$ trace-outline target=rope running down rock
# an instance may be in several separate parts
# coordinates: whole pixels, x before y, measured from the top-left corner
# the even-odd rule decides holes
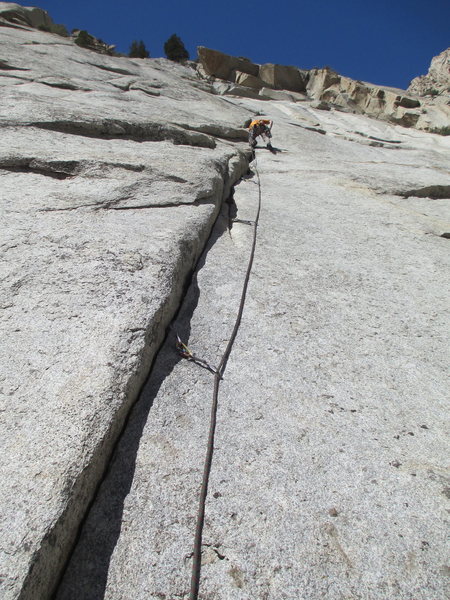
[[[214,440],[217,416],[219,386],[240,325],[245,303],[246,295],[250,276],[254,258],[257,238],[257,231],[261,207],[261,184],[255,155],[254,164],[254,170],[257,176],[258,194],[258,207],[254,225],[252,246],[241,296],[238,312],[233,330],[214,377],[214,385],[210,417],[210,425],[204,467],[202,483],[200,493],[199,505],[193,551],[193,559],[191,579],[190,600],[197,600],[199,591],[201,568],[201,555],[202,539],[205,511],[205,507],[214,448]]]

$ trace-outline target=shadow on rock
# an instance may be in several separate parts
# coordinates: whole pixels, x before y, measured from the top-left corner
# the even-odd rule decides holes
[[[280,153],[285,152],[285,150],[272,146],[255,146],[254,150],[267,150],[271,152],[272,154],[276,154]]]
[[[54,595],[52,600],[103,600],[106,592],[110,562],[123,525],[124,502],[132,487],[136,466],[136,461],[142,436],[155,398],[162,384],[182,358],[176,349],[177,333],[183,341],[188,342],[191,328],[190,321],[197,306],[200,293],[197,281],[197,273],[203,266],[209,251],[220,237],[227,231],[228,209],[226,204],[214,227],[207,245],[198,262],[179,311],[169,327],[168,333],[152,367],[150,374],[136,403],[130,414],[99,489],[80,531],[78,540],[59,586]]]

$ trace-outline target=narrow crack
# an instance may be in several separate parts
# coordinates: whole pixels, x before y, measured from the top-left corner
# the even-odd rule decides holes
[[[327,131],[319,127],[303,125],[298,123],[290,122],[289,124],[311,131],[324,135],[326,135]]]
[[[214,195],[209,195],[207,196],[198,198],[190,202],[178,202],[156,203],[151,203],[138,205],[128,206],[123,206],[117,205],[120,201],[115,201],[114,205],[104,206],[99,206],[98,209],[100,210],[104,208],[111,210],[137,210],[142,209],[165,208],[176,208],[186,206],[199,206],[212,203],[214,202]]]
[[[98,207],[98,203],[94,203],[90,204],[87,204],[75,206],[66,207],[62,208],[48,208],[38,209],[38,212],[66,212],[73,211],[84,208],[89,208]]]
[[[163,175],[164,179],[178,183],[188,183],[188,180],[184,178],[172,175]]]
[[[400,144],[403,142],[396,140],[388,140],[380,138],[373,136],[368,136],[368,140],[369,139],[381,142],[395,144]],[[362,135],[361,133],[360,135]]]
[[[196,205],[196,202],[188,203],[176,202],[171,203],[157,204],[147,204],[131,206],[117,206],[103,207],[99,207],[99,209],[106,208],[119,211],[120,210],[124,211],[125,210],[138,210],[142,209],[165,208],[175,208],[183,206],[189,206]]]
[[[44,85],[51,87],[65,90],[80,91],[91,91],[91,88],[81,86],[76,84],[69,81],[63,81],[39,80],[35,80],[35,82]]]
[[[30,69],[13,66],[7,63],[7,62],[0,59],[0,70],[11,71],[9,70],[20,71],[29,71]]]
[[[122,169],[128,171],[140,173],[149,168],[142,164],[134,164],[118,162],[98,162],[87,160],[75,160],[61,161],[63,160],[50,161],[45,159],[25,157],[16,157],[12,158],[0,158],[0,171],[4,171],[14,173],[26,173],[37,174],[52,178],[61,180],[85,174],[90,177],[108,177],[108,170],[105,175],[105,169]],[[167,179],[179,183],[186,183],[187,180],[174,176],[168,175]]]
[[[55,179],[62,180],[73,177],[73,173],[69,173],[52,169],[39,166],[34,166],[30,165],[12,165],[8,166],[4,165],[0,165],[0,170],[4,170],[9,172],[18,173],[28,173],[37,174]]]
[[[234,199],[234,194],[235,190],[234,185],[230,191],[229,197],[224,201],[228,206],[228,230],[231,237],[233,223],[236,221],[237,213],[238,212],[236,203]]]
[[[111,66],[106,66],[88,62],[87,64],[102,70],[105,71],[119,74],[123,75],[127,75],[137,77],[139,76],[139,73],[133,72],[126,69],[110,67]],[[77,61],[75,62],[79,62],[81,61]]]
[[[127,210],[156,209],[172,208],[187,207],[192,206],[196,207],[214,202],[214,198],[211,196],[201,198],[188,202],[151,203],[145,204],[126,206],[118,206],[122,199],[91,203],[65,207],[49,207],[38,209],[38,212],[65,212],[91,208],[97,211],[104,210],[126,211]]]

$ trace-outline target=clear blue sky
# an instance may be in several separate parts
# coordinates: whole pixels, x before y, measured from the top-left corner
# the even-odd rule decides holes
[[[329,65],[345,76],[374,83],[406,88],[413,77],[427,72],[431,58],[450,46],[450,0],[378,0],[370,3],[359,0],[229,0],[220,3],[215,0],[138,0],[126,2],[112,2],[108,0],[38,0],[36,5],[48,11],[55,22],[65,24],[69,30],[80,28],[116,46],[117,51],[127,53],[132,40],[143,40],[152,57],[164,56],[163,44],[173,32],[180,36],[192,58],[196,58],[196,46],[203,45],[236,56],[245,56],[258,63],[269,62],[294,65],[304,68]],[[24,6],[32,3],[20,1]]]

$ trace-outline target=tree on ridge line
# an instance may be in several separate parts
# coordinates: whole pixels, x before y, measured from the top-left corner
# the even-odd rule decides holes
[[[181,39],[175,33],[164,43],[164,51],[168,59],[177,62],[181,62],[189,59],[189,54],[184,45]]]
[[[131,44],[128,56],[131,58],[149,58],[150,55],[143,41],[142,40],[136,41],[138,40],[134,40]]]

